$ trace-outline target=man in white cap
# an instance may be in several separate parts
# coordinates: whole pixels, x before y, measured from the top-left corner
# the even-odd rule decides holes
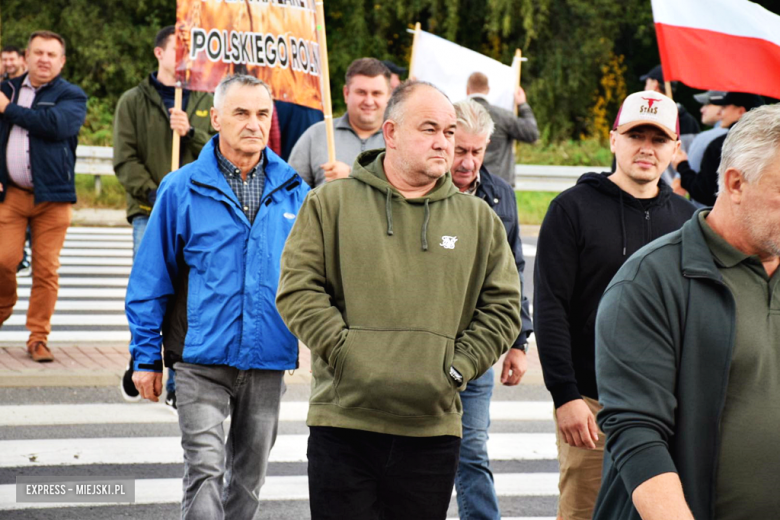
[[[669,185],[660,179],[680,145],[677,107],[670,98],[650,90],[629,95],[623,103],[610,138],[611,149],[616,157],[615,173],[587,173],[580,178],[575,186],[558,195],[551,204],[540,230],[534,274],[534,327],[545,383],[554,400],[560,469],[558,518],[569,520],[591,519],[601,480],[604,435],[596,426],[595,416],[600,409],[596,382],[594,326],[598,304],[607,285],[624,262],[636,251],[654,239],[676,230],[693,215],[694,208],[687,200],[673,193]]]

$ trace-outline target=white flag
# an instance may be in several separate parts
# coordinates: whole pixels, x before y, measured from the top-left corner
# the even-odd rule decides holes
[[[453,103],[467,98],[466,85],[468,77],[475,72],[481,72],[489,78],[490,93],[486,97],[491,104],[510,110],[514,110],[515,75],[512,68],[493,59],[429,33],[421,31],[416,42],[413,61],[411,66],[415,79],[432,83],[448,95]]]

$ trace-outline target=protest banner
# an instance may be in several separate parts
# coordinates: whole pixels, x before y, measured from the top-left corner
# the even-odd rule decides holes
[[[289,102],[320,110],[331,110],[324,106],[321,85],[328,85],[327,68],[321,65],[327,62],[327,55],[321,56],[318,36],[315,0],[178,0],[176,28],[176,78],[182,88],[212,92],[225,76],[233,74],[249,74],[262,80],[270,86],[276,100]],[[324,38],[324,20],[322,34]]]
[[[468,78],[473,72],[481,72],[488,77],[490,88],[487,98],[490,104],[511,110],[515,109],[514,94],[520,80],[520,63],[527,60],[517,50],[512,66],[507,66],[493,59],[434,35],[421,30],[418,22],[415,27],[409,76],[418,80],[430,82],[439,88],[455,102],[466,98],[466,86]]]
[[[757,4],[746,0],[651,0],[664,79],[668,81],[680,81],[693,88],[759,94],[780,99],[780,17]]]

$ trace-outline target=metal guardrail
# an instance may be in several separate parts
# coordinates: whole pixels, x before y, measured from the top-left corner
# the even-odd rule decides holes
[[[516,165],[516,178],[515,191],[535,191],[560,192],[576,184],[577,179],[584,173],[593,172],[609,171],[610,167],[606,166],[564,166],[530,165]],[[96,175],[95,183],[96,193],[100,193],[101,187],[100,176],[107,175],[114,175],[112,163],[113,151],[112,147],[80,146],[76,150],[77,159],[74,171],[78,174]]]

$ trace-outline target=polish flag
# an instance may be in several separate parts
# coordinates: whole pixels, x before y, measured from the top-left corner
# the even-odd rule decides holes
[[[680,81],[693,88],[759,94],[774,98],[780,98],[780,17],[755,3],[745,0],[651,0],[660,55],[665,81]]]

